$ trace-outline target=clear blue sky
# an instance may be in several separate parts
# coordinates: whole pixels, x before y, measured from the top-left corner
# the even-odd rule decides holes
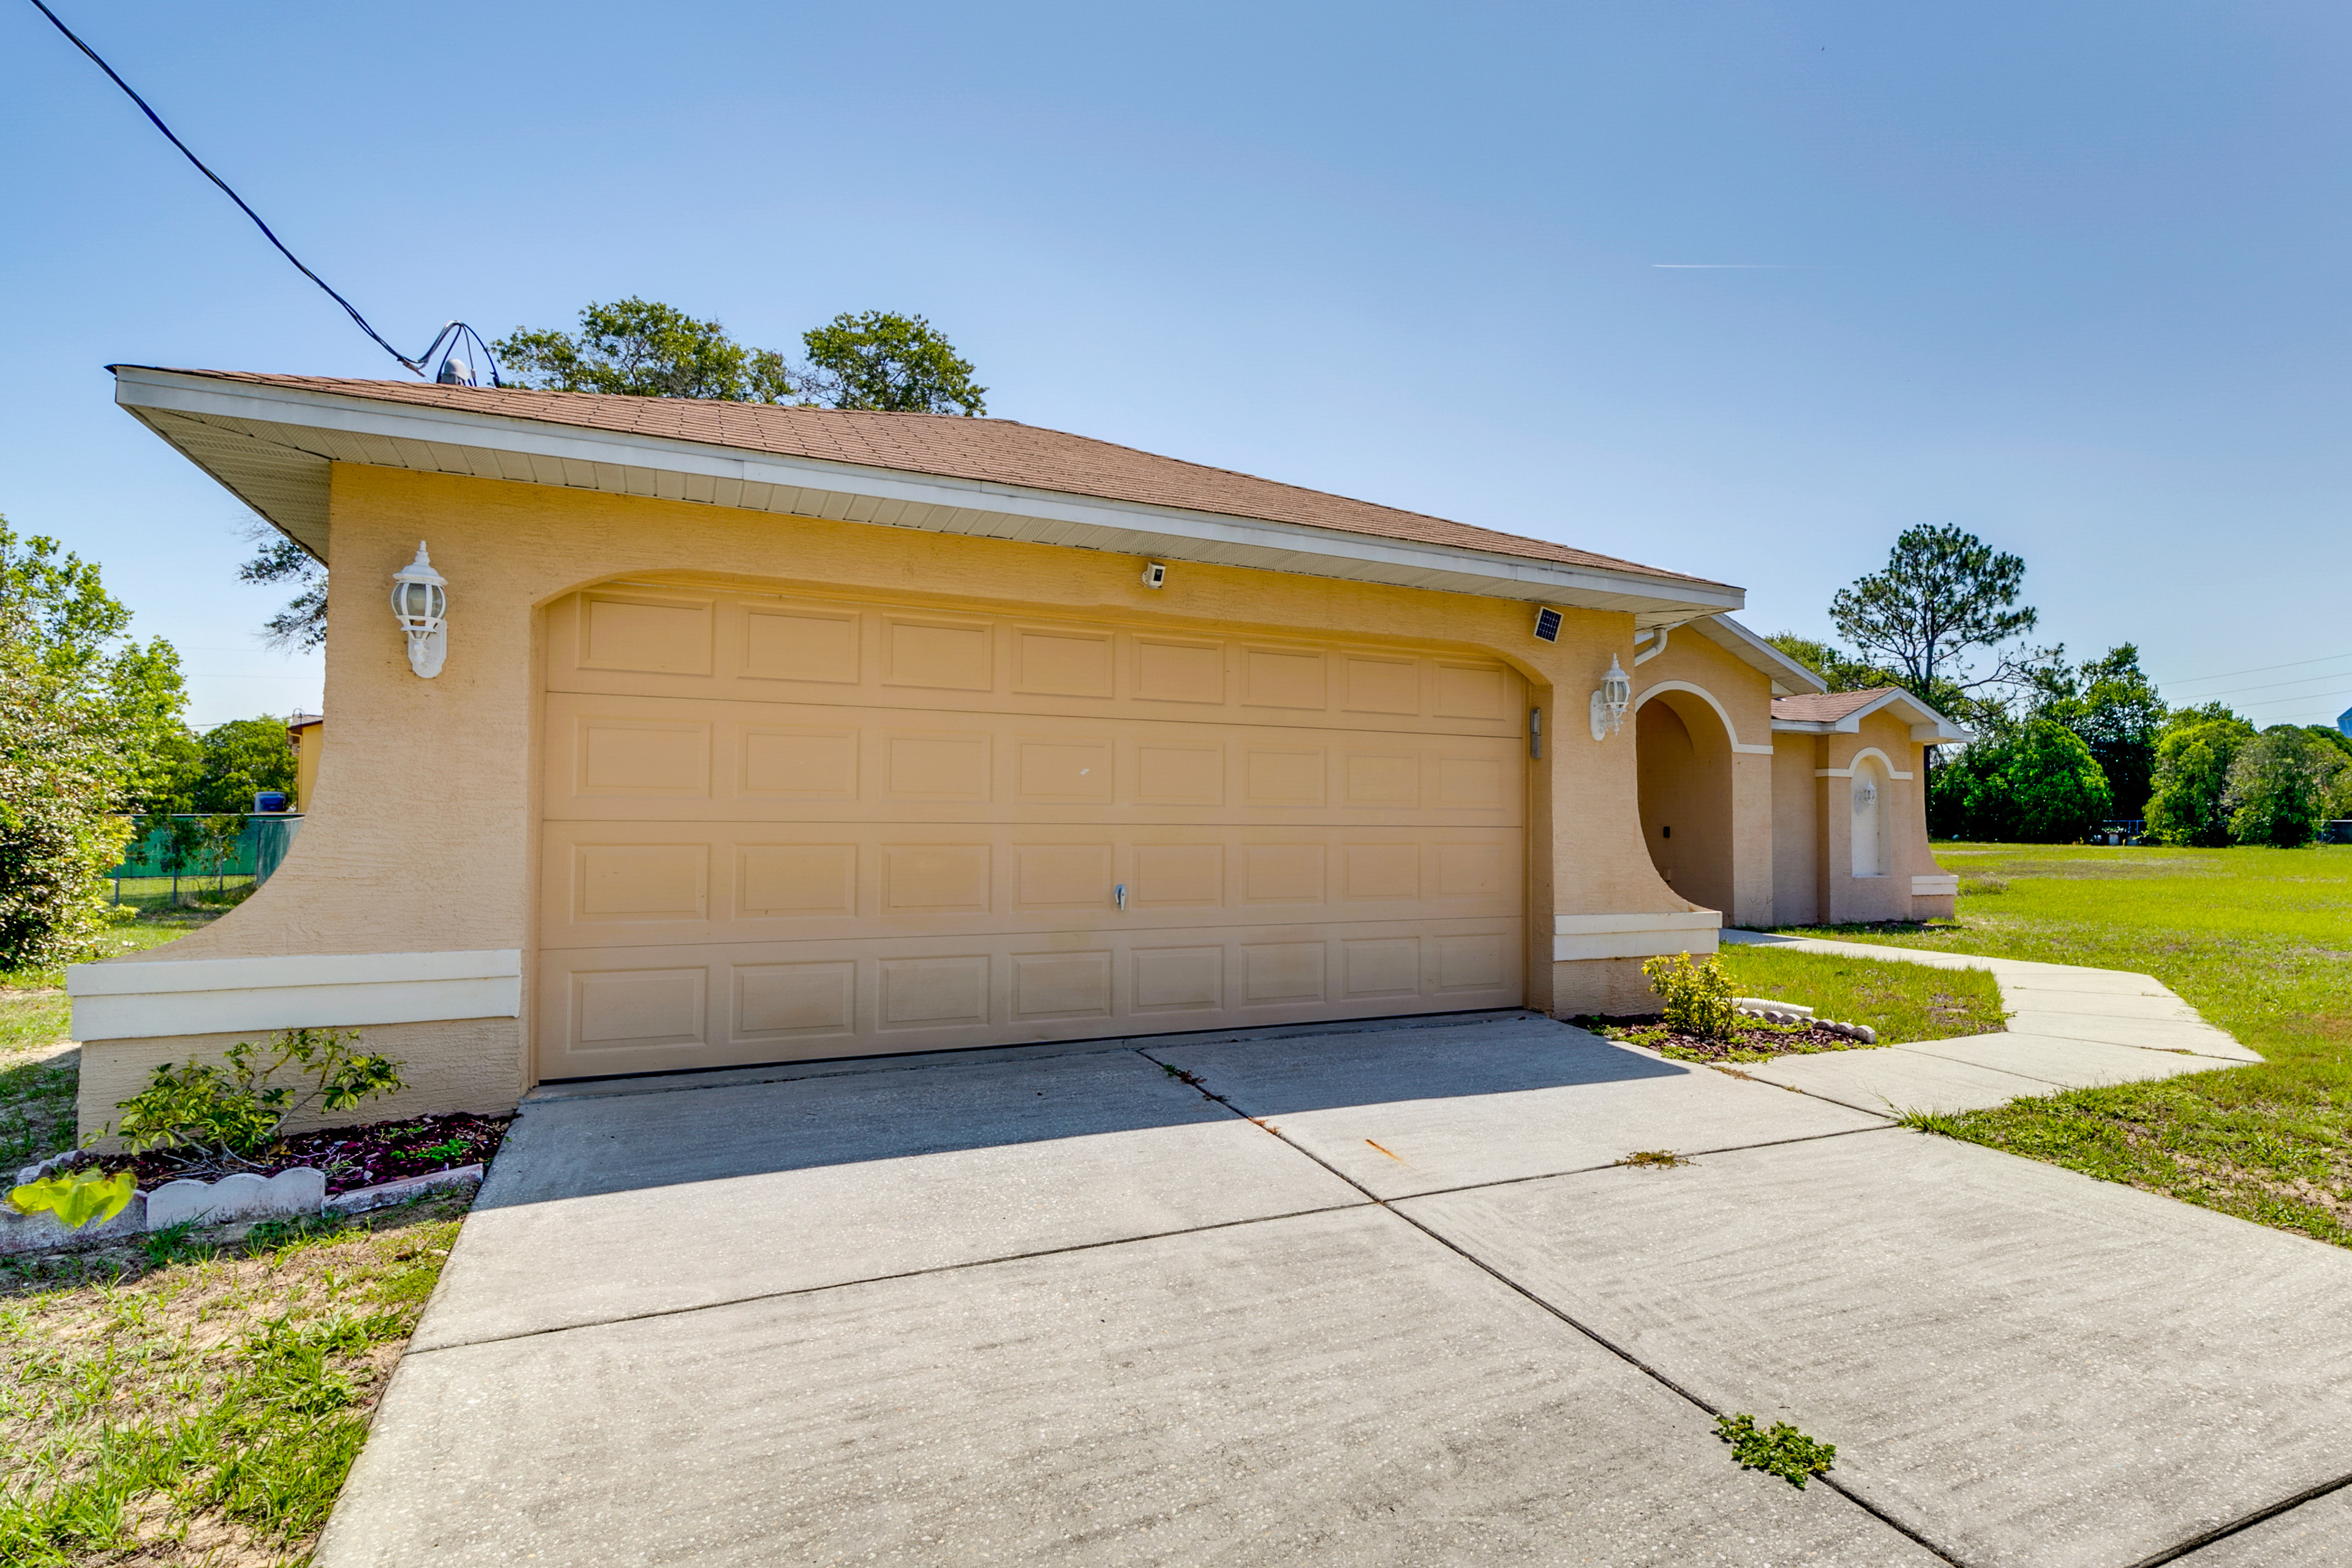
[[[52,2],[304,256],[412,353],[450,316],[486,331],[570,323],[582,303],[635,292],[718,318],[748,342],[796,350],[800,331],[846,309],[925,312],[980,366],[992,413],[1744,584],[1750,626],[1827,635],[1826,601],[1913,522],[1954,521],[2028,559],[2028,596],[2076,658],[2131,638],[2175,700],[2225,694],[2263,722],[2328,721],[2352,699],[2346,354],[2352,268],[2352,10],[2320,4],[1278,5],[320,5]],[[109,361],[368,376],[399,374],[22,0],[0,0],[8,373],[0,388],[0,511],[100,561],[147,633],[183,646],[199,722],[318,703],[318,660],[261,650],[252,630],[281,595],[237,584],[239,507],[110,403]]]

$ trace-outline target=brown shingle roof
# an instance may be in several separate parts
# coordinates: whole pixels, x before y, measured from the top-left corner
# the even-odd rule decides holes
[[[1771,704],[1772,719],[1803,722],[1832,722],[1874,702],[1899,688],[1886,687],[1860,691],[1801,694],[1774,699]]]
[[[1145,452],[1119,445],[1008,420],[914,414],[857,412],[726,402],[454,386],[433,384],[194,370],[177,373],[215,379],[646,436],[1084,496],[1282,522],[1720,586],[1704,578]]]

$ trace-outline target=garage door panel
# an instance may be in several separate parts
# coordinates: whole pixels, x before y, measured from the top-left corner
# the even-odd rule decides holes
[[[545,826],[540,942],[544,948],[602,946],[623,941],[658,942],[885,937],[898,931],[932,934],[1058,926],[1075,932],[1215,925],[1231,921],[1303,922],[1428,916],[1518,917],[1521,830],[1346,826],[1097,826],[702,823],[551,823]]]
[[[965,938],[690,945],[656,950],[626,945],[543,953],[537,1002],[541,1076],[562,1078],[950,1048],[980,1043],[1086,1039],[1433,1010],[1469,1010],[1516,1005],[1522,924],[1515,920],[1243,927],[1181,933],[1117,931],[1074,939],[1062,932],[1003,933],[982,943]]]
[[[1517,826],[1524,816],[1523,742],[1507,739],[1192,725],[1170,721],[1103,723],[1080,718],[880,710],[858,715],[811,705],[558,694],[549,697],[545,816],[556,819],[676,819],[758,816],[793,821],[972,819],[978,807],[996,820],[1128,822],[1139,810],[1168,823],[1287,820]]]
[[[1517,736],[1523,731],[1525,681],[1503,664],[1462,656],[1264,637],[1221,637],[1014,616],[876,605],[818,598],[732,594],[619,584],[561,601],[548,611],[548,687],[551,691],[915,709],[938,706],[942,694],[984,695],[993,711],[1141,718],[1152,711],[1200,720]]]
[[[1524,685],[1503,665],[1437,650],[1236,637],[980,612],[947,604],[889,605],[630,583],[572,597],[551,609],[535,1028],[541,1076],[559,1078],[1516,1005],[1525,974]]]

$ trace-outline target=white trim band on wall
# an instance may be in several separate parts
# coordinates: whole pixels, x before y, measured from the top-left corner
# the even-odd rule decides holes
[[[1956,896],[1958,889],[1958,878],[1957,874],[1924,874],[1912,876],[1911,891],[1914,897]]]
[[[185,1035],[520,1016],[521,1004],[520,950],[475,951],[109,963],[68,966],[68,991],[72,999],[74,1037],[82,1042]]]
[[[1722,915],[1718,910],[1698,910],[1692,911],[1555,916],[1554,962],[1598,959],[1642,958],[1679,953],[1706,954],[1717,952]]]
[[[1772,743],[1742,743],[1725,705],[1708,690],[1693,683],[1678,679],[1669,679],[1655,683],[1637,697],[1633,705],[1635,711],[1657,696],[1668,692],[1685,692],[1700,698],[1712,708],[1724,728],[1731,749],[1735,753],[1770,755],[1775,751]]]

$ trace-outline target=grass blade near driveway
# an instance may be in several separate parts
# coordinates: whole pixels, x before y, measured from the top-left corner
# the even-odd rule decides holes
[[[1975,1112],[1917,1119],[1925,1129],[2039,1159],[2340,1245],[2352,1245],[2352,847],[2321,846],[2301,850],[1937,845],[1938,862],[1962,878],[1958,917],[1950,925],[1787,929],[1794,934],[2147,973],[2267,1059],[2264,1063],[2158,1080],[2082,1089]]]

